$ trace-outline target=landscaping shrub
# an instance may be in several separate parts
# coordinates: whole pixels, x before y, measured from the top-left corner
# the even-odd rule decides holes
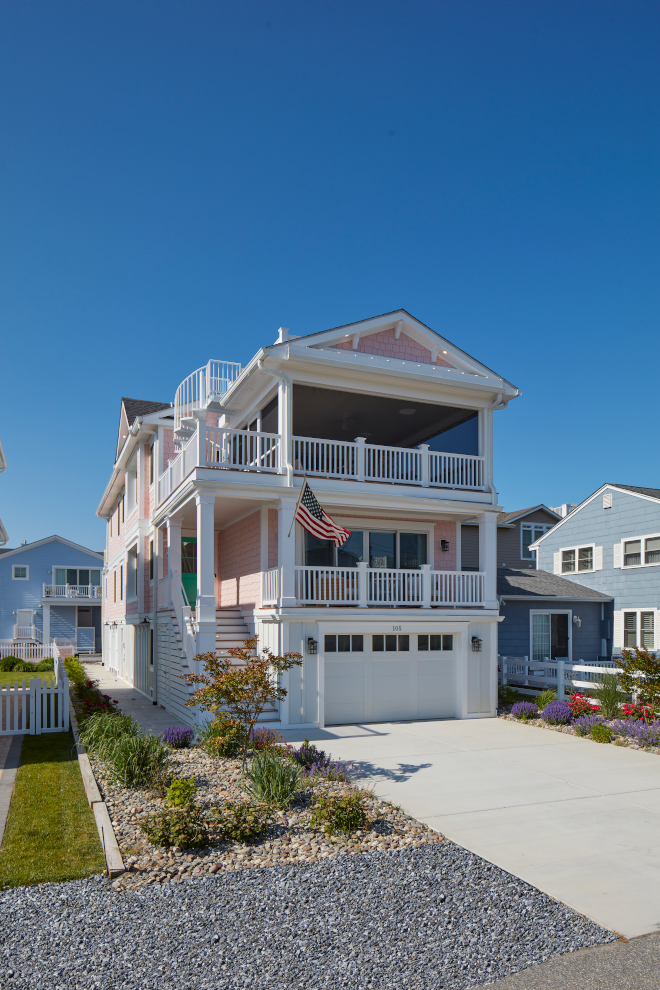
[[[165,730],[161,733],[161,741],[172,748],[179,749],[188,748],[193,740],[195,732],[192,728],[184,727],[172,727]]]
[[[131,716],[111,711],[101,711],[93,714],[82,723],[80,731],[80,741],[87,751],[102,760],[110,760],[119,741],[128,737],[137,737],[142,735],[142,730]]]
[[[511,705],[516,701],[518,694],[515,690],[508,685],[500,685],[498,688],[498,705],[501,706]]]
[[[611,741],[613,733],[611,728],[604,723],[600,722],[592,726],[590,730],[590,736],[596,743],[608,743]]]
[[[200,809],[194,806],[177,807],[167,806],[157,813],[147,817],[140,822],[139,827],[153,845],[168,847],[175,846],[185,849],[202,848],[208,846],[209,840],[207,825],[205,818]]]
[[[74,656],[69,656],[64,659],[63,664],[69,681],[77,687],[90,686],[94,686],[93,682],[89,681],[88,675],[85,669],[78,659]]]
[[[35,670],[35,665],[23,660],[18,660],[13,663],[12,671],[18,673],[23,673],[34,674]]]
[[[325,794],[318,797],[312,811],[311,824],[323,826],[324,830],[328,835],[332,835],[336,832],[348,833],[369,827],[364,792],[355,791],[345,795],[329,795]]]
[[[333,760],[331,756],[324,751],[318,750],[314,744],[310,744],[307,738],[299,749],[292,749],[288,751],[288,756],[301,766],[301,774],[303,778],[317,777],[329,780],[347,781],[351,775],[359,769],[351,762],[344,763]]]
[[[267,728],[260,728],[255,726],[251,730],[249,736],[250,745],[255,752],[260,752],[264,750],[273,751],[286,745],[285,741],[280,732]]]
[[[101,694],[94,688],[89,688],[85,685],[85,689],[89,691],[89,696],[84,699],[82,704],[81,719],[84,720],[96,714],[116,714],[118,702],[115,700],[111,700],[110,696],[106,694]]]
[[[620,690],[617,675],[609,673],[602,673],[600,683],[593,688],[593,695],[599,703],[601,711],[606,718],[613,719],[618,717],[621,709],[621,705],[626,699],[626,695]]]
[[[650,726],[639,720],[630,719],[628,720],[619,720],[612,722],[610,726],[612,730],[616,735],[628,737],[635,741],[639,745],[644,748],[652,746],[656,747],[660,746],[660,726],[657,721]]]
[[[574,719],[583,716],[587,716],[599,710],[599,706],[591,704],[589,700],[582,693],[576,693],[571,695],[568,704],[571,710]]]
[[[19,658],[12,655],[8,655],[0,660],[0,672],[10,672],[14,670],[14,664],[23,662]]]
[[[556,691],[550,688],[546,688],[535,697],[534,701],[539,711],[544,710],[550,702],[557,699],[557,695]]]
[[[632,650],[623,649],[618,666],[622,669],[617,678],[619,683],[624,692],[636,695],[642,703],[656,705],[660,703],[660,657],[655,657],[646,647],[637,647]]]
[[[621,717],[624,719],[632,719],[641,721],[651,725],[655,720],[655,714],[652,706],[647,704],[639,703],[623,703],[621,710]]]
[[[51,657],[42,659],[38,665],[37,663],[35,670],[41,672],[54,671],[54,659]]]
[[[147,737],[141,736],[125,736],[118,740],[109,760],[113,780],[124,787],[145,788],[162,788],[169,767],[170,759],[168,751],[162,744],[158,737],[152,735]]]
[[[178,778],[174,777],[167,791],[167,800],[169,805],[176,807],[185,807],[193,804],[197,789],[196,779],[192,778]]]
[[[226,758],[236,757],[240,752],[242,744],[242,738],[240,726],[232,720],[222,716],[210,721],[208,721],[196,729],[197,738],[201,748],[211,756]]]
[[[568,703],[564,701],[554,700],[548,704],[541,714],[541,718],[550,724],[567,724],[571,722],[572,716],[571,708]]]
[[[603,718],[595,712],[590,713],[592,714],[585,714],[580,716],[573,721],[573,726],[575,729],[577,735],[584,736],[588,735],[593,727],[599,724],[603,724]]]
[[[238,802],[228,802],[224,807],[214,812],[209,819],[215,829],[223,839],[241,842],[246,842],[257,837],[267,830],[273,818],[273,812],[268,808],[263,806],[259,807]]]
[[[299,787],[301,773],[300,767],[291,761],[285,761],[274,756],[266,751],[255,756],[250,767],[244,773],[245,783],[242,787],[253,799],[266,805],[286,808],[291,804]]]
[[[516,718],[527,722],[531,718],[538,717],[539,713],[537,705],[533,703],[523,701],[514,704],[511,710],[511,714]]]

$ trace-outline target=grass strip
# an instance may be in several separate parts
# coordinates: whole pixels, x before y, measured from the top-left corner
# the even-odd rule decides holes
[[[0,685],[4,686],[9,685],[13,687],[16,682],[21,685],[23,680],[27,681],[25,685],[29,687],[30,679],[41,679],[43,683],[55,683],[55,676],[53,672],[38,672],[34,673],[22,672],[4,672],[0,671]]]
[[[0,855],[0,888],[82,878],[105,871],[105,861],[93,813],[87,803],[71,731],[25,737]]]

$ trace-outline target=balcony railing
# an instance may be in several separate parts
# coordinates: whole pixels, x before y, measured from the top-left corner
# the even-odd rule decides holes
[[[194,410],[205,408],[212,399],[221,397],[237,379],[241,373],[241,364],[211,360],[207,364],[190,375],[181,383],[176,392],[174,406],[174,425],[175,431],[179,431],[182,426],[188,426]]]
[[[43,598],[50,598],[70,599],[75,598],[102,599],[101,585],[51,585],[43,584]]]
[[[315,438],[293,437],[291,442],[294,474],[349,480],[480,491],[489,490],[485,480],[485,459],[479,456],[430,451],[426,445],[415,448],[401,448],[370,444],[361,439],[354,441],[331,441]],[[206,427],[202,424],[203,435],[193,434],[158,479],[158,504],[162,503],[197,466],[261,473],[286,473],[286,460],[283,456],[281,436],[277,434]]]
[[[31,640],[42,644],[43,638],[42,630],[33,625],[26,626],[14,625],[13,630],[14,630],[13,635],[14,640]]]
[[[295,567],[294,593],[298,604],[310,605],[397,606],[436,607],[457,606],[483,606],[485,599],[485,574],[481,572],[456,572],[432,570],[428,564],[417,570],[370,568],[365,563],[348,568],[303,566]],[[281,576],[279,567],[262,573],[262,606],[277,605],[280,596]]]

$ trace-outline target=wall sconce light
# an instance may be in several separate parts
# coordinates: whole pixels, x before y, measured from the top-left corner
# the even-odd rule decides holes
[[[450,544],[448,540],[441,540],[441,550],[445,552],[449,551],[450,547]]]
[[[474,636],[471,639],[471,644],[472,652],[482,652],[482,639],[478,637]]]
[[[581,619],[578,615],[573,615],[572,621],[575,626],[579,628],[581,627]]]
[[[318,650],[318,642],[310,637],[307,641],[307,653],[311,655],[317,654]]]
[[[149,619],[145,616],[142,621],[141,624],[149,624]]]

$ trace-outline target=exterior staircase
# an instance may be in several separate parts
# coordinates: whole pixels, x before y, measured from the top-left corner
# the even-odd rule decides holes
[[[243,647],[245,642],[251,635],[239,608],[217,608],[216,613],[216,653],[225,654],[233,647]]]

